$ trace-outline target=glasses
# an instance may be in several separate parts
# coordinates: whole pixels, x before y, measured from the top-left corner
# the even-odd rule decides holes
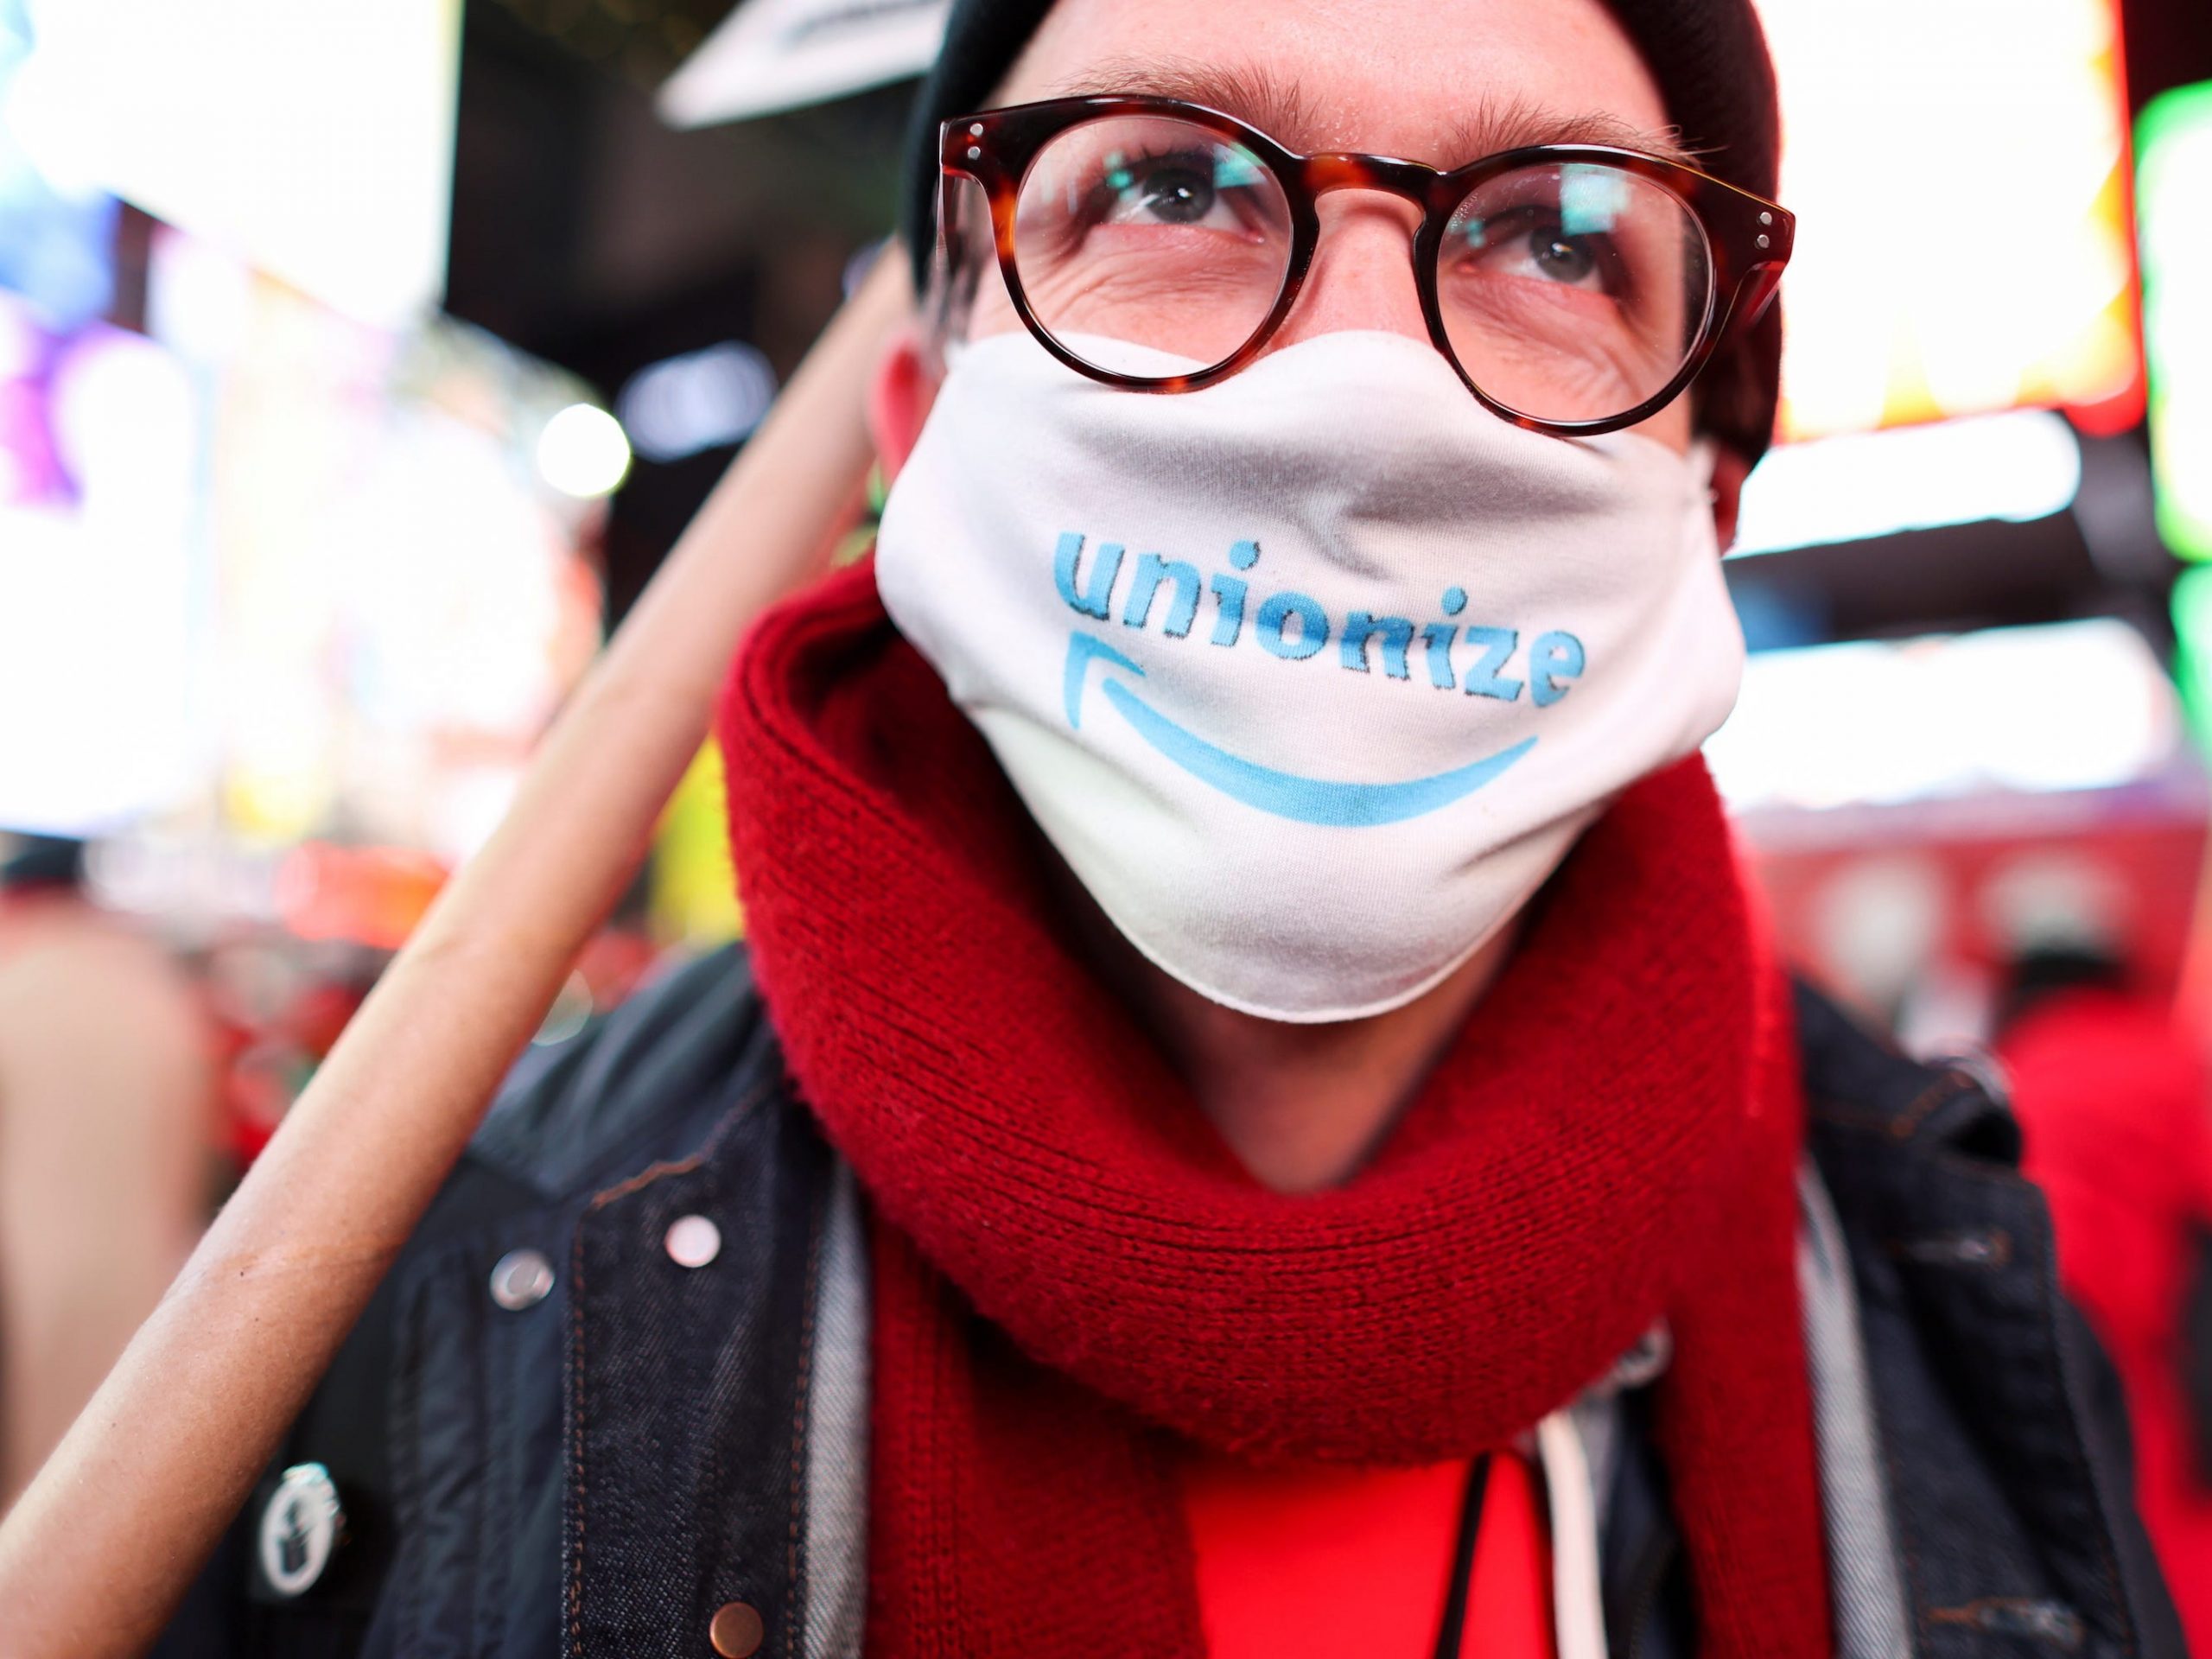
[[[961,116],[941,127],[941,226],[950,294],[971,293],[985,257],[993,251],[1015,311],[1044,347],[1075,371],[1110,385],[1160,393],[1195,390],[1230,376],[1257,357],[1294,307],[1318,247],[1318,199],[1334,189],[1379,190],[1411,201],[1422,213],[1412,245],[1414,275],[1430,338],[1480,403],[1516,424],[1566,435],[1601,434],[1646,419],[1679,395],[1731,334],[1748,328],[1770,302],[1793,244],[1794,217],[1783,208],[1687,166],[1635,151],[1596,145],[1543,145],[1509,150],[1448,172],[1405,160],[1351,154],[1295,155],[1234,117],[1175,99],[1111,95],[1052,100]],[[988,221],[961,214],[962,180],[982,187]]]

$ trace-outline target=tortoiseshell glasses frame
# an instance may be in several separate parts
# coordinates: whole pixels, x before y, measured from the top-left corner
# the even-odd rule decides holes
[[[958,180],[972,180],[988,198],[996,262],[1014,310],[1032,334],[1057,359],[1092,379],[1135,391],[1171,393],[1202,388],[1235,373],[1259,355],[1294,308],[1311,268],[1319,240],[1319,199],[1334,190],[1359,189],[1386,193],[1413,203],[1422,214],[1412,245],[1414,274],[1429,337],[1475,397],[1496,414],[1523,428],[1567,436],[1594,435],[1645,421],[1683,392],[1724,342],[1751,326],[1770,302],[1794,244],[1794,216],[1778,205],[1684,164],[1632,149],[1590,144],[1548,144],[1509,149],[1448,171],[1400,158],[1354,153],[1296,154],[1243,120],[1206,106],[1171,99],[1116,95],[1062,99],[978,111],[948,120],[941,126],[940,256],[948,257]],[[1050,143],[1078,125],[1111,117],[1157,117],[1186,123],[1243,148],[1271,174],[1287,207],[1290,240],[1278,293],[1256,327],[1229,355],[1202,369],[1156,378],[1122,373],[1087,360],[1062,344],[1033,307],[1017,258],[1017,208],[1030,167]],[[1710,279],[1680,365],[1661,387],[1625,410],[1588,420],[1543,419],[1500,402],[1476,381],[1452,346],[1437,289],[1439,257],[1456,210],[1488,181],[1519,169],[1540,166],[1609,168],[1656,186],[1684,207],[1702,237]]]

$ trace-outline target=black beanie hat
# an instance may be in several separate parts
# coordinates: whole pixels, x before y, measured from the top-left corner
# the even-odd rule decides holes
[[[1780,143],[1777,97],[1772,64],[1751,0],[1606,0],[1611,10],[1641,54],[1686,145],[1716,177],[1770,200],[1775,194]],[[954,0],[941,53],[918,94],[907,137],[901,228],[911,254],[918,293],[927,280],[938,187],[938,133],[942,121],[985,106],[1048,10],[1052,0]],[[1696,385],[1701,429],[1754,461],[1768,447],[1777,403],[1781,332],[1777,303],[1706,367]]]

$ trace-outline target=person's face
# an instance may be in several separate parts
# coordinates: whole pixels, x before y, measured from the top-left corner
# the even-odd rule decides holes
[[[1223,107],[1298,152],[1357,151],[1389,155],[1449,168],[1522,143],[1587,138],[1668,152],[1664,103],[1631,43],[1599,0],[1217,0],[1199,7],[1181,0],[1061,0],[1049,13],[1004,88],[1006,103],[1081,92],[1160,92]],[[1275,349],[1323,333],[1354,329],[1390,330],[1427,342],[1411,267],[1412,204],[1381,194],[1346,190],[1323,198],[1320,251],[1297,307],[1271,345]],[[977,334],[1020,327],[1001,281],[981,283],[971,331]],[[1688,442],[1688,408],[1679,399],[1644,429],[1679,448]]]
[[[1154,93],[1205,102],[1244,119],[1294,150],[1377,152],[1451,168],[1517,144],[1592,141],[1674,154],[1663,100],[1636,49],[1601,0],[1058,0],[994,101],[1001,105],[1088,92]],[[1345,189],[1322,199],[1322,241],[1306,285],[1269,350],[1335,330],[1390,330],[1427,343],[1411,264],[1412,204],[1380,194]],[[909,448],[933,393],[910,360],[889,365],[876,403],[879,435],[893,467]],[[996,270],[983,271],[967,327],[970,338],[1021,327]],[[1690,398],[1687,393],[1635,429],[1681,451],[1690,441]],[[1716,482],[1723,536],[1731,529],[1741,465],[1725,456]]]

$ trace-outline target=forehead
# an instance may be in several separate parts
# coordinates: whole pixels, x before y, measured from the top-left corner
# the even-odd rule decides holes
[[[1353,150],[1389,154],[1448,168],[1515,143],[1593,141],[1673,154],[1663,101],[1637,53],[1601,0],[1058,0],[1001,90],[1001,102],[1098,92],[1154,92],[1217,105],[1298,151]]]

